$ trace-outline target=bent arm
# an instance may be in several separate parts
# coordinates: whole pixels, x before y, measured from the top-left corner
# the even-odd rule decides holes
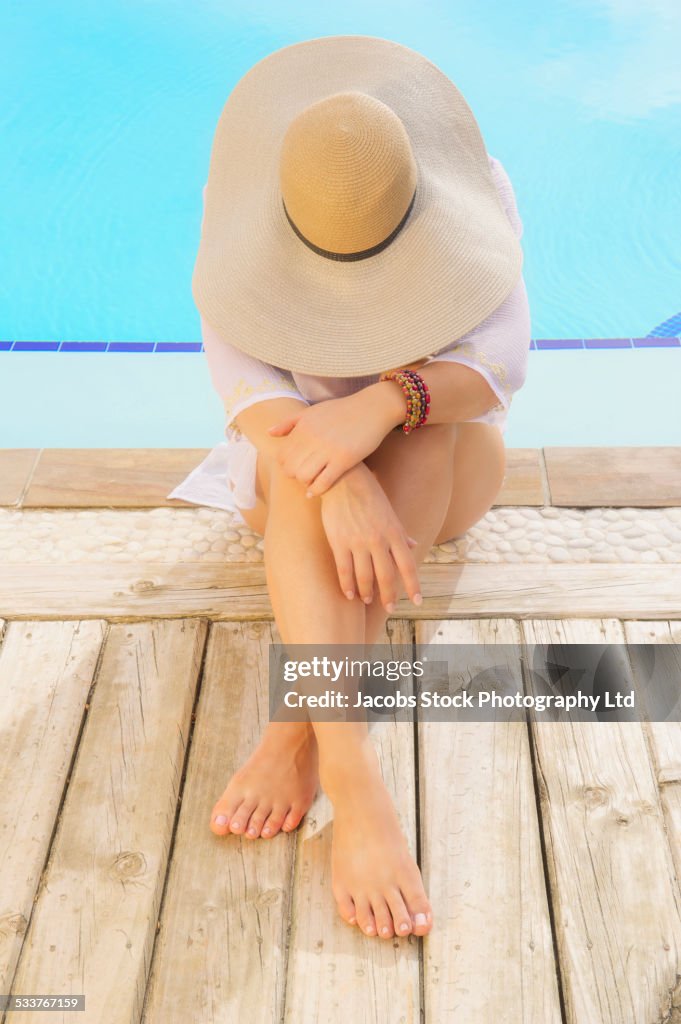
[[[499,398],[482,374],[461,363],[434,362],[420,367],[414,366],[422,376],[430,392],[431,402],[427,424],[456,423],[471,420],[490,411],[499,404]],[[401,388],[392,379],[369,385],[364,391],[368,405],[383,421],[386,432],[404,422],[406,413],[406,401]]]
[[[262,400],[249,406],[235,416],[232,421],[243,435],[262,453],[274,455],[281,444],[281,438],[268,434],[268,428],[283,419],[299,414],[302,409],[306,408],[308,403],[302,399],[291,397],[280,397],[271,399]]]

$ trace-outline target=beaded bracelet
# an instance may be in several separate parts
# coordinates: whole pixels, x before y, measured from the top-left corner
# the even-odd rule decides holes
[[[394,429],[401,429],[406,435],[426,422],[430,408],[430,395],[428,387],[423,378],[419,373],[411,369],[404,369],[385,372],[379,377],[379,381],[388,380],[393,380],[400,385],[405,395],[407,402],[406,416],[404,424]]]

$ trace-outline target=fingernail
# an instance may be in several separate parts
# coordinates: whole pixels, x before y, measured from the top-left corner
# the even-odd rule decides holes
[[[226,824],[228,820],[226,816],[222,815],[217,815],[215,818],[215,823],[220,826],[222,826]]]
[[[364,597],[363,600],[365,604],[370,604],[372,600],[372,598],[370,597]]]
[[[395,607],[394,603],[390,602],[384,607],[386,607],[386,611],[391,614],[395,611]]]
[[[427,919],[426,914],[422,913],[417,913],[414,918],[415,924],[418,926],[422,926],[427,924]]]
[[[350,600],[354,599],[354,592],[351,590],[349,590],[345,592],[347,598]]]
[[[416,593],[413,598],[413,603],[419,606],[422,604],[423,599],[421,594],[420,593]]]

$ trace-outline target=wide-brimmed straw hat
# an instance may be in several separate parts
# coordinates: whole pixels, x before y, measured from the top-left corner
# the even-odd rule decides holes
[[[505,300],[521,276],[523,253],[497,193],[480,129],[464,97],[447,76],[424,56],[398,43],[367,36],[332,36],[305,41],[278,50],[255,64],[234,87],[219,117],[211,154],[200,243],[191,288],[198,311],[229,344],[263,361],[290,370],[325,376],[367,376],[413,362],[441,350],[478,326]]]

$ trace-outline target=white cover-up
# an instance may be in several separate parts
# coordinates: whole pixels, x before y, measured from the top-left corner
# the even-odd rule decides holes
[[[200,316],[203,342],[213,386],[222,399],[226,414],[225,435],[227,439],[216,445],[209,454],[167,498],[182,498],[189,503],[231,510],[238,521],[245,522],[237,509],[252,509],[256,503],[255,485],[257,449],[240,431],[233,421],[238,414],[254,403],[280,397],[296,397],[309,404],[350,394],[378,380],[379,375],[347,378],[314,376],[286,370],[263,362],[243,353],[219,334]],[[491,423],[504,432],[512,397],[525,381],[531,333],[529,303],[523,275],[506,300],[482,323],[466,335],[429,358],[428,362],[460,362],[481,373],[500,400],[493,409],[471,421]],[[501,162],[488,154],[492,174],[505,211],[518,238],[522,236],[523,228],[511,182]]]

